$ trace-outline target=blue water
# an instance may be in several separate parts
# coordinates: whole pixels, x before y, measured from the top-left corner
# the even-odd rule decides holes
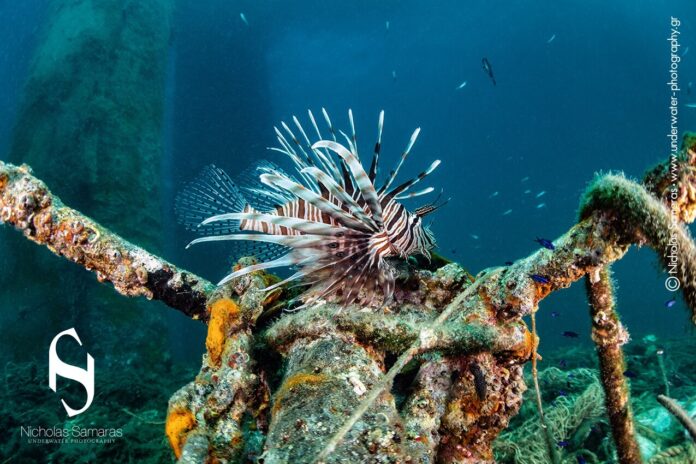
[[[383,167],[396,160],[414,127],[423,130],[403,175],[417,173],[437,157],[444,162],[430,182],[452,200],[432,218],[441,252],[473,272],[525,256],[536,250],[535,237],[556,238],[573,225],[581,192],[597,171],[621,170],[636,178],[668,152],[668,37],[671,15],[681,18],[682,45],[694,49],[682,61],[680,71],[683,88],[696,79],[696,7],[692,0],[646,3],[593,1],[572,3],[507,1],[498,5],[482,1],[417,1],[293,2],[178,1],[174,17],[166,105],[165,143],[167,154],[161,180],[166,196],[161,209],[167,216],[165,252],[169,258],[215,281],[223,263],[211,264],[219,256],[213,249],[182,251],[188,237],[176,226],[171,209],[175,192],[196,170],[212,162],[234,174],[258,157],[279,158],[265,148],[276,144],[272,126],[297,114],[306,122],[306,110],[326,107],[337,126],[347,128],[347,109],[353,108],[362,150],[372,148],[379,109],[386,110]],[[669,310],[662,304],[670,297],[652,251],[633,249],[614,267],[619,284],[618,299],[623,319],[636,338],[648,333],[678,335],[687,329],[686,309],[681,301]],[[13,25],[0,30],[0,149],[8,146],[14,116],[46,1],[0,2],[0,22]],[[544,300],[539,318],[540,332],[547,347],[579,342],[560,337],[562,330],[578,331],[588,341],[589,320],[582,283]],[[680,130],[696,129],[696,109],[680,108]],[[497,82],[495,87],[480,67],[483,56],[491,62]],[[696,102],[696,87],[691,95],[682,94],[682,102]]]
[[[175,0],[164,88],[162,142],[164,157],[158,177],[150,180],[162,193],[161,253],[171,261],[216,283],[230,267],[225,247],[212,245],[183,249],[192,236],[175,223],[174,196],[201,168],[213,162],[233,176],[261,157],[287,166],[287,160],[266,148],[278,145],[272,127],[297,115],[308,128],[307,108],[318,114],[325,107],[337,128],[348,130],[348,109],[353,110],[361,154],[372,151],[380,109],[386,112],[381,162],[385,174],[397,160],[415,127],[423,130],[400,176],[407,180],[439,158],[443,164],[426,182],[451,200],[429,218],[442,254],[474,273],[528,256],[539,248],[534,238],[556,239],[575,224],[581,194],[597,172],[621,171],[636,179],[669,153],[669,37],[671,17],[681,19],[679,132],[696,131],[696,97],[696,3],[692,0],[652,2],[586,0],[573,2],[537,1],[292,0]],[[34,296],[31,281],[5,279],[17,288],[0,288],[0,331],[6,339],[0,354],[7,400],[0,427],[16,432],[21,421],[43,425],[65,419],[60,404],[45,385],[45,354],[51,338],[29,335],[8,350],[6,346],[34,328],[78,326],[99,367],[96,404],[87,419],[104,426],[111,419],[119,426],[135,420],[127,408],[163,421],[168,396],[194,377],[205,349],[205,326],[157,303],[141,302],[161,325],[140,323],[138,308],[108,300],[109,307],[85,307],[79,296],[105,289],[89,274],[73,268],[41,307],[11,301],[6,295]],[[652,250],[633,248],[613,267],[618,284],[617,297],[621,318],[635,341],[653,333],[661,340],[695,336],[682,297],[669,309],[664,303],[675,296],[664,288],[665,277]],[[24,88],[49,6],[62,0],[0,1],[0,160],[6,160]],[[590,323],[583,281],[542,301],[537,318],[541,354],[550,359],[543,367],[555,366],[573,344],[590,348]],[[129,433],[139,438],[118,443],[112,453],[131,448],[153,462],[170,462],[171,452],[162,441],[161,425],[139,421]],[[23,446],[9,439],[0,449],[0,462],[64,462],[51,447]],[[646,349],[637,343],[629,346],[628,367],[649,379],[656,379]],[[671,385],[682,394],[691,393],[692,377],[672,367],[670,356],[688,366],[686,351],[667,355]],[[6,243],[28,245],[18,234],[0,225],[0,245]],[[491,62],[497,86],[481,68],[483,57]],[[106,352],[95,340],[116,340],[114,352]],[[74,314],[51,312],[52,304],[69,308]],[[407,202],[411,210],[435,196]],[[564,330],[580,333],[578,338],[562,337]],[[14,276],[4,272],[0,246],[0,277]],[[79,448],[80,459],[87,461],[90,455]],[[583,364],[572,358],[571,368]]]
[[[636,178],[668,154],[668,36],[671,15],[682,18],[682,44],[694,48],[681,64],[683,86],[696,78],[696,8],[691,1],[671,2],[670,7],[622,2],[608,6],[600,1],[561,6],[554,2],[505,2],[505,8],[495,8],[487,2],[353,2],[354,8],[342,7],[340,2],[272,2],[272,7],[243,3],[231,9],[225,1],[182,4],[179,14],[180,30],[176,37],[177,65],[174,165],[187,167],[174,175],[183,181],[189,168],[198,168],[212,161],[231,171],[257,157],[275,157],[263,148],[276,145],[271,126],[296,114],[306,122],[306,109],[327,108],[337,126],[347,127],[347,108],[353,109],[362,150],[372,148],[379,109],[385,109],[384,167],[396,160],[415,126],[423,129],[405,172],[415,174],[437,157],[444,162],[430,182],[453,200],[432,218],[441,253],[458,261],[474,273],[486,267],[523,257],[535,250],[534,237],[557,238],[574,223],[581,192],[597,171],[621,170]],[[623,319],[635,337],[654,332],[665,335],[686,330],[688,320],[682,302],[667,310],[662,303],[670,297],[652,251],[633,249],[614,267],[619,284],[618,299]],[[540,332],[547,347],[578,342],[561,337],[562,330],[575,330],[588,338],[589,324],[584,286],[580,283],[541,302]],[[696,129],[696,109],[681,109],[680,129]],[[495,88],[480,66],[483,56],[491,61],[497,82]],[[240,11],[249,19],[248,28],[239,18]],[[696,95],[683,96],[683,101],[696,101]],[[562,314],[551,319],[552,310]]]

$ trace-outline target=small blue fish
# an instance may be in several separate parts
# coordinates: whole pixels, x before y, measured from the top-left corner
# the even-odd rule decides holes
[[[530,274],[530,277],[536,282],[545,284],[550,282],[550,281],[547,277],[537,274]]]
[[[567,366],[567,361],[565,359],[561,359],[559,362],[559,366],[562,368],[566,368]],[[572,374],[569,373],[568,376],[570,377]]]
[[[664,304],[664,305],[666,308],[670,308],[676,304],[676,298],[671,298],[673,299],[667,300]]]
[[[573,331],[565,331],[561,333],[564,337],[573,338],[578,338],[579,336],[579,334]]]
[[[564,448],[568,446],[569,444],[569,442],[565,440],[564,440],[557,442],[557,444],[560,447]]]
[[[576,457],[577,461],[578,464],[585,464],[587,463],[586,459],[582,456],[581,455],[577,455]]]
[[[634,379],[638,377],[638,375],[636,372],[629,369],[629,370],[624,371],[623,375],[628,378]]]
[[[511,261],[506,261],[505,264],[507,266],[513,265],[513,262]]]
[[[555,247],[551,241],[546,239],[537,237],[534,241],[538,243],[545,248],[551,250],[555,250]]]
[[[560,313],[556,311],[552,311],[551,313],[551,317],[554,318],[558,318],[560,315]]]
[[[566,391],[561,389],[561,390],[558,391],[558,396],[562,397],[566,397],[567,396],[567,392]]]

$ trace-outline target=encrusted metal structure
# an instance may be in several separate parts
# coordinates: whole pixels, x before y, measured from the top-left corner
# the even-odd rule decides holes
[[[400,273],[394,305],[377,310],[321,304],[293,313],[279,311],[288,296],[283,291],[266,294],[262,290],[274,277],[259,272],[247,275],[218,288],[128,242],[78,212],[63,205],[29,169],[0,162],[0,219],[36,242],[90,270],[125,295],[159,299],[171,307],[208,324],[207,351],[198,377],[171,397],[166,432],[178,460],[183,463],[243,462],[256,459],[265,463],[341,462],[416,463],[493,463],[492,441],[519,409],[526,386],[521,371],[536,351],[537,337],[529,331],[522,317],[535,314],[542,298],[586,276],[592,322],[592,337],[597,347],[608,414],[620,463],[641,463],[635,438],[621,347],[629,338],[615,311],[609,266],[634,245],[652,246],[667,266],[670,253],[676,250],[678,265],[674,268],[696,323],[696,248],[684,225],[696,216],[696,135],[686,134],[680,154],[651,170],[641,184],[619,175],[599,175],[583,196],[578,223],[554,242],[555,250],[543,249],[508,266],[489,268],[472,277],[455,263],[428,270],[406,262],[394,263]]]

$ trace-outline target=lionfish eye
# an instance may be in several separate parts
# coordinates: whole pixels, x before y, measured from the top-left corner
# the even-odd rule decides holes
[[[335,254],[335,256],[339,258],[341,258],[345,257],[346,253],[342,251]]]
[[[338,247],[338,243],[336,242],[332,242],[328,244],[328,247],[334,249]]]

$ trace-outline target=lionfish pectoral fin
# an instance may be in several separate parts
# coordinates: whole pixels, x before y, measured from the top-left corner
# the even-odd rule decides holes
[[[272,261],[251,265],[238,270],[228,275],[220,281],[217,285],[220,286],[225,284],[237,277],[243,276],[252,272],[262,270],[299,265],[306,261],[308,259],[298,259],[291,253],[286,254],[286,255]]]
[[[277,244],[254,241],[235,241],[229,244],[229,263],[236,263],[240,258],[247,257],[253,257],[257,260],[263,262],[274,260],[288,253],[291,249],[285,246]]]
[[[317,297],[318,300],[326,297],[335,292],[339,286],[339,285],[344,284],[345,289],[349,292],[351,292],[355,283],[355,278],[351,276],[355,269],[360,271],[359,277],[365,269],[362,265],[366,259],[369,259],[370,255],[366,253],[357,256],[353,257],[354,261],[346,268],[342,272],[336,273],[332,280],[325,286]],[[353,302],[343,301],[348,304]]]
[[[237,186],[223,170],[213,165],[207,165],[196,178],[186,184],[182,190],[178,193],[175,199],[175,209],[178,221],[188,230],[207,236],[228,234],[239,230],[239,221],[230,220],[222,221],[202,227],[199,226],[206,218],[234,211],[242,211],[246,205],[246,200]]]
[[[289,277],[284,279],[281,281],[267,287],[261,290],[268,292],[280,287],[284,285],[302,278],[307,274],[301,271],[298,271]]]
[[[263,223],[268,225],[282,227],[307,234],[327,236],[335,236],[339,235],[344,236],[350,231],[344,228],[322,222],[318,222],[300,218],[281,216],[273,214],[253,212],[244,212],[242,213],[229,213],[209,218],[202,222],[203,225],[213,222],[223,220],[237,220],[241,221],[245,220],[255,223]],[[281,229],[276,230],[269,227],[267,234],[276,235],[288,235],[288,232]]]
[[[187,249],[191,246],[199,243],[219,241],[255,241],[271,243],[288,247],[297,248],[316,248],[332,240],[332,238],[318,235],[311,235],[307,234],[299,236],[273,235],[257,234],[230,234],[226,235],[201,237],[190,242],[186,247]]]

